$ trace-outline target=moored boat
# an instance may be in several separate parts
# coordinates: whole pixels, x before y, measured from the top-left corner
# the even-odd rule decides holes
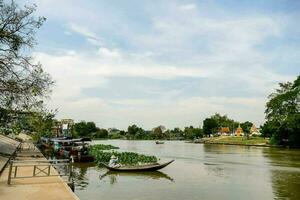
[[[136,166],[126,166],[116,167],[118,168],[111,167],[104,163],[101,163],[104,167],[112,171],[124,171],[128,172],[143,171],[154,171],[159,170],[165,167],[175,161],[173,160],[170,161],[162,164],[155,163],[157,164],[152,164]]]
[[[164,144],[164,142],[162,141],[157,141],[154,143],[159,144]]]

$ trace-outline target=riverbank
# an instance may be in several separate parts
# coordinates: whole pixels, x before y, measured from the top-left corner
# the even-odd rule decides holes
[[[40,199],[49,200],[80,200],[72,191],[64,180],[59,176],[55,176],[37,177],[22,179],[13,179],[10,184],[8,184],[9,164],[4,169],[0,176],[0,199],[11,200],[17,199],[20,200],[36,200]],[[23,144],[22,143],[22,148],[17,151],[14,160],[18,161],[20,165],[24,165],[28,164],[23,160],[30,160],[38,165],[41,159],[47,161],[41,152],[30,143]],[[32,176],[33,170],[33,166],[26,167],[19,167],[17,173],[17,177],[25,177]],[[39,175],[43,175],[43,171],[46,171],[45,167],[42,166],[36,169],[40,171]],[[58,172],[51,166],[51,174],[57,174]]]
[[[213,144],[232,145],[251,146],[272,147],[274,146],[270,144],[269,143],[269,139],[260,137],[251,137],[248,139],[244,137],[226,136],[221,136],[219,137],[204,138],[199,141],[199,143],[209,144]]]

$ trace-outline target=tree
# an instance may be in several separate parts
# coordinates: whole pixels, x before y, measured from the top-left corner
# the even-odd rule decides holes
[[[292,84],[291,82],[283,83],[279,83],[279,88],[273,93],[269,96],[269,100],[266,105],[266,117],[267,121],[262,127],[263,134],[267,134],[271,135],[271,142],[275,144],[285,144],[289,145],[293,147],[300,147],[300,76],[298,76],[296,80]]]
[[[127,130],[128,134],[135,136],[133,135],[135,135],[142,129],[138,127],[138,126],[134,124],[130,126],[129,125]]]
[[[240,124],[241,128],[243,129],[244,133],[247,137],[248,138],[249,138],[250,132],[250,130],[253,124],[252,122],[247,121],[245,122]]]
[[[234,128],[238,127],[238,125],[239,123],[234,121],[234,120],[227,117],[227,115],[223,115],[223,116],[218,113],[215,113],[211,118],[215,120],[217,122],[218,126],[218,128],[224,127],[228,127],[233,129]]]
[[[210,135],[215,133],[218,129],[218,124],[216,120],[212,118],[206,118],[203,122],[203,131],[204,135],[211,137],[210,136]]]
[[[160,126],[159,126],[155,128],[154,127],[153,133],[155,138],[158,139],[162,139],[164,137],[163,132]]]
[[[36,30],[41,27],[46,18],[42,17],[35,17],[34,13],[36,10],[36,6],[26,6],[23,8],[19,8],[17,4],[13,1],[6,3],[2,0],[0,0],[0,94],[0,107],[5,109],[20,110],[30,110],[34,108],[42,106],[42,100],[49,94],[51,86],[53,82],[49,74],[44,72],[40,63],[35,63],[34,59],[29,55],[30,51],[36,43],[35,36]]]
[[[97,128],[94,122],[88,122],[82,121],[78,123],[73,124],[75,125],[74,126],[75,135],[77,135],[81,137],[92,137],[92,135],[93,135],[100,130],[98,127]]]
[[[93,133],[94,133],[100,129],[98,128],[97,128],[94,122],[87,122],[86,125],[86,131],[89,135]]]
[[[82,122],[76,123],[74,125],[74,130],[76,134],[77,135],[81,137],[87,136],[89,133],[87,127],[87,123],[84,121],[80,121]]]
[[[93,136],[95,138],[108,138],[108,131],[105,129],[100,129],[96,131]]]
[[[195,128],[192,126],[188,127],[185,127],[184,132],[184,134],[186,139],[192,139],[199,138],[203,137],[203,130],[199,128]]]
[[[28,116],[27,126],[31,132],[36,133],[33,135],[36,140],[38,139],[42,136],[48,136],[48,137],[52,136],[52,129],[54,122],[55,112],[53,111],[44,110],[41,112],[30,113]]]

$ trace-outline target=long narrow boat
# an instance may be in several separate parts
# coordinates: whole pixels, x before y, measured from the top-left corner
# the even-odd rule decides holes
[[[122,166],[117,168],[111,167],[104,163],[101,163],[103,166],[112,171],[124,171],[128,172],[143,171],[155,171],[161,169],[165,167],[174,161],[175,160],[172,160],[163,164],[152,164],[148,165],[134,166],[130,167],[126,166],[122,167]]]

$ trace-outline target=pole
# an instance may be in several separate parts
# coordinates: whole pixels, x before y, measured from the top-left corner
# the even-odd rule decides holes
[[[13,164],[13,161],[10,161],[10,164],[8,176],[8,182],[6,183],[10,184],[11,182],[11,176]]]

